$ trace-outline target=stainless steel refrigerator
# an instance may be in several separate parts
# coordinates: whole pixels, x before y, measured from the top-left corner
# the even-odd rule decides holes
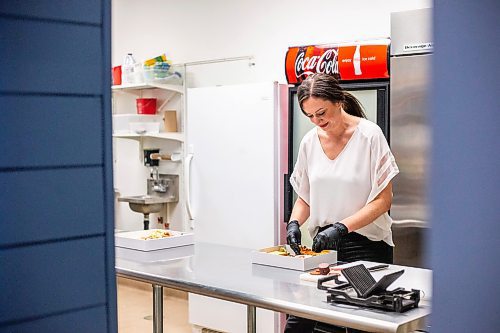
[[[417,10],[391,13],[390,104],[390,118],[391,146],[401,173],[393,180],[393,202],[390,215],[394,219],[393,234],[395,245],[394,259],[397,264],[428,268],[429,264],[425,258],[425,240],[429,227],[428,199],[426,193],[426,188],[428,179],[430,136],[428,99],[430,80],[430,68],[432,55],[431,9],[421,9]]]

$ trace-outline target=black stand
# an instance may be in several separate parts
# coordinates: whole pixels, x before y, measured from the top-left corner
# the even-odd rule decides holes
[[[420,300],[420,290],[413,289],[410,291],[400,288],[390,291],[385,289],[404,273],[403,270],[386,275],[377,282],[363,264],[342,269],[342,273],[349,282],[345,283],[340,281],[337,276],[332,276],[320,279],[317,286],[321,290],[326,290],[328,294],[327,299],[328,303],[340,303],[380,309],[395,312],[404,312],[413,308],[417,308]],[[334,279],[337,286],[331,287],[324,286],[324,283]]]

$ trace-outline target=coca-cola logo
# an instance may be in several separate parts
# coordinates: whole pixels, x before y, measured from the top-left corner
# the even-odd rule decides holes
[[[314,73],[339,74],[338,61],[338,53],[337,49],[332,48],[327,50],[319,56],[317,55],[309,57],[305,57],[305,50],[300,51],[297,55],[295,62],[295,75],[298,79],[302,77],[304,78]]]

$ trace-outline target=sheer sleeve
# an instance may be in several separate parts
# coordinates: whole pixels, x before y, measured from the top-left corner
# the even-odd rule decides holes
[[[292,174],[290,178],[290,182],[294,190],[300,198],[302,198],[308,205],[310,201],[310,190],[309,179],[307,169],[307,158],[304,145],[305,144],[301,143],[299,149],[297,160]]]
[[[384,190],[388,184],[399,172],[399,170],[394,157],[384,136],[380,129],[372,139],[371,146],[371,178],[372,186],[370,194],[366,203],[370,202],[378,196],[382,190]]]

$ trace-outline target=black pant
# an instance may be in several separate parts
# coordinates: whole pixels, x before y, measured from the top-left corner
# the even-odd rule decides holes
[[[338,251],[338,261],[347,262],[351,262],[361,260],[392,264],[393,262],[393,248],[383,241],[371,241],[367,238],[355,232],[352,232],[347,235],[337,244],[339,248],[332,248]],[[285,327],[284,333],[298,333],[321,332],[330,332],[334,333],[341,332],[362,332],[357,330],[343,328],[318,322],[300,317],[289,315],[287,319],[287,323]],[[319,232],[325,229],[330,226],[320,228]]]

